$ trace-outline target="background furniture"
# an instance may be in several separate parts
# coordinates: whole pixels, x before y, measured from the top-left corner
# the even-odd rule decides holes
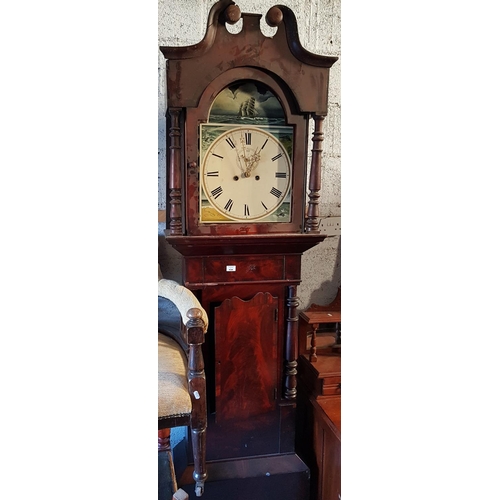
[[[312,416],[313,426],[313,445],[315,464],[315,481],[311,481],[314,486],[310,499],[323,500],[340,500],[341,496],[341,407],[340,395],[322,399],[310,398],[310,403],[313,410]]]
[[[340,332],[341,315],[340,310],[340,290],[332,303],[326,306],[313,305],[299,314],[299,335],[298,402],[297,451],[311,470],[311,500],[339,500],[341,492],[340,472],[341,468],[341,365]],[[315,339],[325,340],[316,345]]]
[[[319,347],[321,349],[325,347],[331,349],[340,349],[341,341],[341,290],[340,287],[334,300],[329,304],[324,306],[313,304],[306,310],[299,313],[299,354],[304,354],[309,350],[309,362],[317,362],[317,348],[318,334],[329,338],[326,343]]]
[[[202,346],[208,325],[208,317],[196,298],[188,289],[170,280],[160,279],[158,283],[158,425],[159,433],[159,464],[167,465],[171,463],[170,456],[169,433],[163,430],[179,426],[190,426],[194,466],[193,477],[196,483],[195,492],[197,496],[201,496],[204,489],[204,482],[207,476],[205,461],[206,452],[205,448],[207,420],[206,395],[206,387]],[[175,474],[172,474],[175,492],[176,488]],[[162,480],[161,473],[158,481]]]

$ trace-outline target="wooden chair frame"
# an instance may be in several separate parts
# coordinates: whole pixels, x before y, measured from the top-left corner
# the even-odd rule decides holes
[[[170,286],[167,293],[164,284],[170,281],[161,279],[158,283],[158,295],[171,301],[177,308],[181,314],[181,328],[179,332],[179,337],[164,331],[160,332],[177,341],[187,355],[187,374],[188,389],[192,404],[192,410],[190,415],[159,418],[158,423],[158,430],[186,425],[190,427],[194,465],[193,477],[195,481],[195,492],[197,496],[202,496],[204,488],[204,483],[207,477],[206,464],[206,438],[207,418],[206,385],[202,347],[206,331],[208,326],[205,313],[195,296],[187,289],[181,285]],[[186,310],[186,296],[193,307]],[[182,294],[184,300],[178,300]],[[163,447],[159,441],[159,450]]]

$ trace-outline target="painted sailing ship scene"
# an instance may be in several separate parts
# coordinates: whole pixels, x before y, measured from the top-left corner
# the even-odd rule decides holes
[[[256,125],[283,125],[286,123],[283,109],[279,101],[266,85],[255,81],[244,81],[231,84],[220,92],[213,102],[209,117],[209,122],[214,123],[222,123],[243,124],[251,121]]]
[[[257,115],[257,111],[255,109],[255,105],[256,101],[254,97],[251,97],[242,103],[241,103],[238,115],[238,117],[243,118],[253,118]]]

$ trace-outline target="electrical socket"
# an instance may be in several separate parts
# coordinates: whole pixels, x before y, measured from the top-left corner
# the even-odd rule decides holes
[[[327,236],[335,236],[341,234],[341,216],[337,217],[327,217],[320,220],[319,229],[321,234],[327,234]]]

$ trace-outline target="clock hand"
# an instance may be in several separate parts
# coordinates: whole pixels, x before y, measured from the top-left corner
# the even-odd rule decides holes
[[[260,161],[260,153],[256,151],[251,157],[247,159],[245,177],[249,177],[251,172],[257,167]]]
[[[238,165],[242,173],[245,174],[246,170],[246,158],[244,154],[242,155],[237,147],[235,147],[235,150],[237,158]],[[245,161],[245,167],[243,167],[241,160],[242,157]]]
[[[242,146],[243,152],[244,153],[240,156],[242,157],[245,163],[245,168],[242,168],[242,172],[244,177],[249,177],[250,173],[248,164],[249,160],[247,157],[246,145],[246,141],[243,135],[243,131],[240,134],[240,142]],[[241,165],[240,163],[240,167],[241,169]]]
[[[239,152],[236,149],[237,162],[238,160],[238,166],[239,166],[242,173],[245,173],[246,169],[242,166],[241,159]]]
[[[247,150],[246,146],[251,143],[247,142],[247,137],[243,137],[243,132],[241,132],[240,137],[240,141],[242,145],[243,149],[243,158],[245,162],[246,168],[245,173],[247,177],[249,176],[251,171],[255,168],[260,160],[260,152],[262,147],[259,148],[252,153],[251,150]],[[249,151],[249,156],[247,156],[247,151]],[[250,136],[250,133],[247,134]],[[245,132],[245,136],[247,135]]]

